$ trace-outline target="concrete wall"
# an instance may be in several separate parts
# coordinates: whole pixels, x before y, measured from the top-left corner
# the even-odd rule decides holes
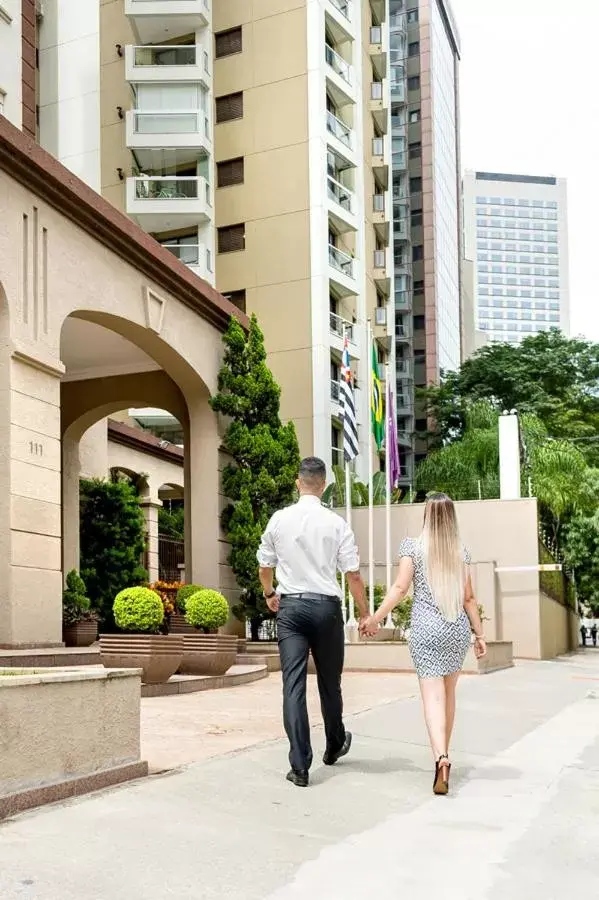
[[[63,671],[25,670],[22,675],[3,668],[0,672],[0,704],[2,768],[0,772],[0,816],[22,808],[68,795],[63,786],[65,782],[73,783],[72,793],[82,792],[74,789],[76,779],[87,779],[87,790],[144,773],[148,769],[140,761],[140,674],[135,670],[117,670]],[[21,796],[12,799],[12,807],[8,797],[16,794]]]
[[[22,118],[22,52],[21,5],[20,0],[4,0],[0,5],[0,90],[3,95],[3,114],[20,129]]]
[[[483,605],[486,618],[485,629],[488,639],[513,642],[515,657],[547,658],[565,650],[569,644],[568,617],[564,608],[553,609],[540,599],[538,572],[494,572],[499,568],[539,565],[538,548],[537,500],[528,498],[514,501],[493,500],[460,502],[457,506],[462,538],[472,555],[473,580],[478,602]],[[402,539],[407,536],[417,537],[422,529],[424,505],[395,505],[390,512],[394,570],[397,562],[397,550]],[[385,508],[379,506],[375,509],[374,534],[375,582],[385,584]],[[353,509],[353,525],[360,549],[363,574],[368,576],[368,510]]]
[[[548,659],[572,651],[579,645],[580,639],[579,631],[580,621],[575,612],[542,593],[540,593],[540,600],[541,648],[541,658]]]

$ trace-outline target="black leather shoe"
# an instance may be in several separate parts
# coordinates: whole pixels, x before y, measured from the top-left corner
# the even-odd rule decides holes
[[[337,751],[333,753],[330,749],[326,749],[323,758],[323,763],[328,766],[332,766],[341,758],[348,754],[352,743],[352,735],[350,732],[346,732],[345,740],[341,748]]]
[[[286,777],[287,780],[296,786],[301,787],[307,787],[309,784],[309,773],[305,770],[301,771],[299,770],[291,769],[288,773]]]

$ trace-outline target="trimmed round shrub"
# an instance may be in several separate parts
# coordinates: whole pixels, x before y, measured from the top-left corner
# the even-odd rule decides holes
[[[209,589],[203,589],[190,596],[186,601],[186,612],[185,617],[188,624],[207,633],[214,631],[226,623],[229,617],[229,606],[225,597],[217,591]]]
[[[124,631],[140,633],[158,633],[164,617],[164,609],[161,597],[153,590],[143,587],[131,587],[120,592],[114,600],[113,611],[115,622],[118,628]]]
[[[188,598],[204,589],[203,585],[187,584],[179,588],[176,595],[176,605],[178,610],[184,615],[186,611],[186,602]]]

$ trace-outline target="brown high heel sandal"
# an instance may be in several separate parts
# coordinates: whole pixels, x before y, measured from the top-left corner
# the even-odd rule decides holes
[[[439,795],[447,795],[449,790],[449,779],[451,767],[447,754],[442,754],[435,764],[435,777],[433,787],[434,794]]]

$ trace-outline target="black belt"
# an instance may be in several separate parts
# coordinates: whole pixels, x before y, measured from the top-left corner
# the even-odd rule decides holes
[[[286,594],[281,595],[281,599],[293,599],[317,601],[330,601],[338,603],[340,602],[340,597],[335,595],[326,595],[318,593],[306,592],[302,592],[302,593]]]

